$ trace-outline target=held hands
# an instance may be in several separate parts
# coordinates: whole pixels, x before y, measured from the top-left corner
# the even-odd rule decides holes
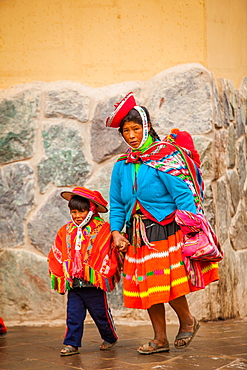
[[[118,231],[117,232],[116,230],[112,232],[113,241],[117,248],[122,252],[126,252],[130,244],[128,240]]]

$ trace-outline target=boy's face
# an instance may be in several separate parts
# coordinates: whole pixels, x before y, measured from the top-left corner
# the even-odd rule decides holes
[[[70,213],[73,221],[78,225],[80,225],[87,216],[89,212],[90,211],[85,210],[85,211],[74,210],[70,210]]]

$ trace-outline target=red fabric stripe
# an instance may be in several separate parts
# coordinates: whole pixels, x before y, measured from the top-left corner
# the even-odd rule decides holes
[[[108,303],[106,294],[104,291],[104,303],[106,314],[107,319],[110,327],[114,336],[116,339],[117,341],[118,337],[116,333],[115,330],[115,329],[113,325],[113,320],[111,316],[110,316]]]

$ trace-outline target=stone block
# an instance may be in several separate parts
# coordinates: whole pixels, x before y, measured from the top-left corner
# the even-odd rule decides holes
[[[218,291],[219,283],[220,282],[216,281],[207,286],[205,289],[197,291],[192,293],[187,296],[188,302],[190,309],[194,316],[203,321],[207,321],[210,316],[210,320],[217,320],[221,315],[221,306]]]
[[[60,319],[62,316],[65,317],[65,296],[61,296],[56,292],[51,290],[51,285],[48,270],[48,266],[46,258],[26,250],[22,249],[10,250],[2,251],[0,255],[0,267],[1,297],[0,314],[7,321],[14,325],[26,324],[24,322],[32,323],[35,325],[46,323],[52,324],[53,320]]]
[[[243,191],[243,199],[245,208],[247,209],[247,183],[246,181]]]
[[[211,183],[209,180],[204,182],[204,200],[203,207],[205,214],[205,215],[213,228],[214,230],[215,228],[215,207],[213,195],[213,191]]]
[[[44,201],[42,203],[41,207],[33,215],[28,224],[28,234],[32,244],[40,251],[41,251],[46,257],[52,245],[58,230],[71,219],[68,207],[68,201],[62,198],[60,194],[62,190],[56,190],[50,194],[50,196]]]
[[[245,206],[245,204],[243,200],[241,200],[238,207],[235,217],[232,219],[231,224],[229,231],[230,239],[233,247],[235,251],[242,250],[247,250],[247,242],[246,244],[247,238],[247,210]]]
[[[34,149],[35,131],[37,127],[37,116],[39,108],[40,92],[34,89],[30,89],[7,97],[0,100],[0,164],[8,163],[29,158],[33,156]]]
[[[239,317],[244,317],[246,316],[247,308],[247,291],[246,286],[247,288],[247,274],[245,273],[238,273],[237,278],[236,290],[237,300],[237,308]],[[247,262],[247,249],[243,251],[240,252],[242,253],[236,253],[236,261],[235,265],[238,266],[238,270],[240,271],[244,271],[246,270]]]
[[[114,155],[118,154],[122,154],[127,148],[127,146],[124,142],[121,135],[116,128],[112,128],[106,127],[105,124],[106,117],[110,115],[113,110],[115,103],[124,97],[118,95],[110,98],[106,98],[99,101],[97,104],[91,126],[91,150],[94,162],[100,163]]]
[[[34,204],[35,181],[34,172],[28,163],[16,163],[3,167],[0,172],[0,212],[1,216],[0,225],[0,248],[8,248],[23,245],[25,240],[25,226],[24,224],[28,213],[32,208]]]
[[[239,316],[240,309],[246,312],[246,301],[242,302],[239,294],[241,290],[240,285],[238,265],[238,257],[235,253],[228,238],[222,245],[224,252],[224,259],[219,264],[219,272],[220,280],[211,284],[204,289],[193,293],[188,296],[188,300],[191,312],[198,318],[201,320],[205,320],[207,321],[210,316],[210,320],[226,319]]]
[[[227,164],[227,168],[233,168],[235,165],[235,159],[236,151],[235,147],[236,141],[236,137],[235,130],[233,124],[230,124],[228,131],[228,135],[227,152],[227,159],[226,157]]]
[[[243,136],[237,144],[237,169],[240,181],[239,184],[241,193],[242,193],[244,185],[246,178],[246,162],[245,149],[246,151],[245,144],[245,139]]]
[[[227,166],[227,140],[228,136],[226,130],[218,130],[214,132],[215,137],[214,138],[214,153],[215,177],[218,178],[225,174],[225,173]]]
[[[219,264],[219,269],[220,279],[218,285],[218,291],[216,296],[210,298],[212,302],[220,300],[220,314],[217,318],[224,319],[231,318],[239,316],[239,308],[241,300],[239,293],[242,289],[239,284],[239,268],[237,262],[238,258],[234,251],[228,238],[222,246],[224,253],[224,258]]]
[[[156,125],[161,127],[164,133],[168,133],[170,129],[175,127],[180,129],[189,131],[192,134],[204,134],[212,131],[213,123],[217,123],[221,126],[221,115],[217,100],[214,95],[215,89],[215,84],[212,74],[200,64],[189,64],[171,68],[155,76],[149,81],[154,84],[149,89],[149,98],[146,105],[152,113],[154,126]]]
[[[238,171],[237,173],[236,169],[232,169],[234,170],[228,170],[227,173],[227,177],[230,191],[232,207],[233,208],[233,212],[231,212],[231,216],[233,217],[236,212],[239,203],[240,197],[240,189]]]
[[[229,102],[230,106],[229,115],[230,121],[235,121],[235,106],[236,108],[235,92],[234,87],[231,81],[224,79],[227,92]]]
[[[224,122],[221,110],[221,106],[219,94],[217,89],[215,81],[213,79],[212,84],[212,88],[213,92],[212,96],[213,100],[213,111],[214,123],[216,128],[221,128],[224,126]]]
[[[236,119],[236,137],[238,138],[243,135],[245,134],[245,112],[243,99],[238,91],[236,89],[235,93],[236,99],[235,113]]]
[[[51,90],[46,92],[46,96],[45,115],[48,117],[64,117],[74,119],[84,123],[89,120],[90,98],[86,95],[77,90],[73,90],[69,87],[65,87],[58,90]]]
[[[245,76],[244,78],[243,76],[241,83],[239,91],[242,96],[246,99],[247,99],[247,76]]]
[[[108,301],[111,308],[115,310],[121,310],[121,311],[125,309],[123,302],[123,289],[122,280],[120,280],[120,282],[116,285],[114,290],[112,292],[108,293],[107,294]]]
[[[60,186],[67,186],[80,185],[82,186],[89,175],[91,167],[85,158],[83,150],[84,143],[79,130],[75,126],[71,127],[65,126],[64,122],[59,123],[59,124],[48,126],[42,131],[44,151],[44,155],[40,162],[37,164],[38,174],[38,183],[42,194],[46,189],[48,184],[52,183],[59,187]]]
[[[212,139],[209,138],[205,136],[193,136],[193,140],[196,148],[200,155],[201,163],[201,169],[203,176],[203,178],[206,178],[215,179],[214,158],[215,158],[214,153],[214,148]]]
[[[218,181],[217,179],[215,190],[216,190],[215,195],[216,218],[216,225],[217,235],[220,243],[222,246],[228,237],[228,231],[231,223],[230,208],[230,197],[225,176],[221,177]]]
[[[246,126],[247,124],[247,77],[244,77],[242,80],[241,85],[239,91],[240,94],[243,102],[243,109],[245,118],[244,121]]]
[[[229,98],[229,92],[228,92],[225,79],[221,78],[217,78],[219,94],[220,99],[220,103],[223,120],[224,127],[228,127],[230,123],[230,112],[231,108]]]

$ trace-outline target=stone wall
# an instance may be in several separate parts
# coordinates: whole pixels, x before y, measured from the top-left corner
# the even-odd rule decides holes
[[[204,290],[190,295],[189,300],[192,311],[200,320],[223,319],[247,315],[247,279],[245,271],[247,260],[247,192],[246,169],[246,130],[247,78],[244,78],[240,90],[235,90],[230,81],[221,78],[215,82],[211,73],[200,64],[187,64],[166,70],[146,82],[132,81],[96,89],[80,84],[62,81],[54,83],[38,82],[16,86],[1,91],[0,112],[0,206],[1,213],[0,228],[0,314],[8,325],[64,322],[66,297],[51,291],[47,267],[46,257],[57,231],[69,218],[67,203],[60,196],[61,191],[79,185],[100,190],[107,199],[112,167],[118,155],[125,150],[125,146],[116,130],[104,127],[104,120],[111,113],[114,104],[128,92],[133,91],[138,103],[149,109],[154,127],[162,138],[173,127],[187,130],[192,134],[202,159],[202,169],[205,181],[205,210],[208,218],[215,229],[225,252],[225,258],[220,264],[221,280],[212,284]],[[111,305],[118,318],[147,319],[146,311],[123,309],[121,285],[109,296]],[[167,304],[169,321],[175,321],[175,317]]]

